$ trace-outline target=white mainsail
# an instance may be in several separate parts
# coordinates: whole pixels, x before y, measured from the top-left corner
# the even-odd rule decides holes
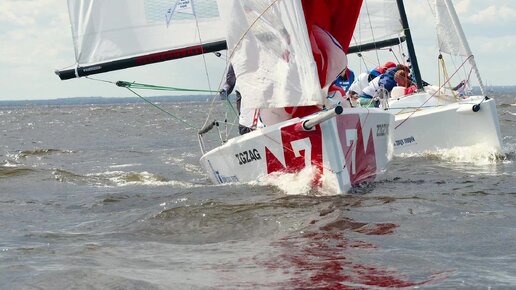
[[[218,0],[221,17],[225,20],[227,33],[226,37],[231,61],[237,76],[239,89],[243,96],[242,109],[267,108],[275,108],[293,106],[302,106],[322,104],[322,94],[316,65],[312,55],[312,51],[305,22],[301,1],[245,0]]]
[[[81,66],[85,66],[109,61],[150,54],[158,52],[224,40],[225,36],[215,0],[175,0],[171,1],[163,0],[85,0],[81,1],[73,0],[68,0],[68,4],[77,64]],[[196,14],[185,13],[190,11]]]
[[[351,46],[355,46],[378,42],[384,40],[400,37],[403,33],[403,29],[400,18],[396,0],[363,0],[363,2],[353,36],[351,42]]]

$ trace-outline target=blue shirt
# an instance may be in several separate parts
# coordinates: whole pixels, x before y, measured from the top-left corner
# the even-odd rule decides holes
[[[348,69],[345,75],[347,76],[343,77],[340,74],[337,78],[334,83],[337,86],[342,88],[347,92],[354,81],[355,76],[354,75],[353,71],[352,71]]]
[[[395,80],[393,75],[389,73],[385,73],[380,76],[379,83],[380,87],[382,87],[386,89],[387,91],[391,92],[394,87],[398,85],[397,84]]]

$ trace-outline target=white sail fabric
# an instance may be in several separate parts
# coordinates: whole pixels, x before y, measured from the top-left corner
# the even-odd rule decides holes
[[[360,13],[351,42],[351,46],[361,45],[402,36],[403,29],[396,0],[363,0],[363,2]]]
[[[470,55],[469,54],[462,41],[457,29],[457,25],[455,25],[451,13],[450,9],[447,5],[444,0],[434,0],[434,2],[438,43],[440,51],[451,55],[462,56],[466,57]]]
[[[218,0],[220,14],[225,23],[230,60],[233,65],[237,79],[237,86],[242,95],[242,110],[258,108],[277,108],[295,106],[320,105],[323,99],[318,76],[317,68],[313,56],[302,7],[301,0],[284,1],[264,0]]]
[[[454,56],[467,57],[470,64],[474,71],[478,81],[482,94],[485,95],[485,90],[482,79],[474,58],[459,20],[452,2],[449,0],[434,0],[436,13],[438,42],[440,51]]]
[[[174,49],[198,45],[202,43],[207,43],[224,40],[225,35],[215,0],[68,0],[68,5],[74,43],[76,60],[79,65],[87,65]],[[199,35],[195,19],[197,18],[200,33]]]

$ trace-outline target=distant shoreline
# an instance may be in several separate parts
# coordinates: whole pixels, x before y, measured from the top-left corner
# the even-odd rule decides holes
[[[137,97],[72,97],[70,98],[64,98],[41,100],[19,100],[0,101],[0,107],[32,106],[55,106],[78,105],[92,105],[115,104],[129,104],[144,103],[146,102]],[[154,103],[165,102],[210,102],[214,96],[204,95],[183,95],[181,96],[162,96],[146,97],[146,99]]]
[[[137,97],[103,97],[94,96],[90,97],[76,97],[40,100],[12,100],[0,101],[0,107],[32,106],[50,106],[73,105],[91,105],[114,104],[125,104],[144,103],[144,101]],[[145,98],[152,102],[211,102],[213,97],[212,95],[181,95],[179,96],[162,96],[147,97]],[[488,93],[516,93],[516,86],[488,86],[486,89]],[[480,94],[479,90],[476,86],[473,90],[475,94]]]

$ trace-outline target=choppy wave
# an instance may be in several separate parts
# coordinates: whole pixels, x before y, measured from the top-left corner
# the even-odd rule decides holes
[[[189,183],[180,181],[175,181],[169,180],[161,176],[147,172],[131,172],[115,171],[109,172],[90,174],[87,176],[100,177],[109,180],[111,184],[113,184],[116,186],[141,185],[154,186],[166,186],[171,185],[175,186],[192,187],[193,185]]]
[[[68,154],[72,153],[74,152],[70,150],[54,149],[36,149],[34,150],[25,150],[21,151],[11,156],[16,160],[22,159],[23,158],[27,158],[33,156],[41,156],[55,154],[55,153]]]
[[[76,184],[77,185],[84,185],[89,184],[89,183],[86,177],[81,175],[76,174],[65,170],[60,169],[56,169],[51,173],[54,177],[54,179],[60,182]]]
[[[45,271],[21,280],[12,282],[8,288],[13,289],[134,289],[143,289],[156,290],[164,288],[149,282],[130,277],[124,277],[124,273],[117,273],[114,270],[104,271],[89,269],[79,269],[71,268],[73,269]],[[181,285],[180,289],[188,289],[187,284]]]
[[[167,164],[171,164],[175,165],[180,166],[187,172],[202,174],[203,170],[200,166],[186,162],[184,158],[183,157],[190,157],[191,158],[196,156],[192,154],[185,154],[181,157],[177,157],[173,156],[169,157],[165,163]]]
[[[169,180],[161,176],[147,172],[139,172],[109,171],[98,173],[93,173],[82,175],[76,174],[65,170],[57,169],[53,171],[54,178],[58,181],[81,185],[92,185],[104,187],[118,187],[135,185],[152,186],[171,186],[187,188],[195,187],[195,185],[187,182],[181,181]]]
[[[19,163],[15,162],[11,160],[5,160],[4,162],[0,164],[0,166],[7,167],[16,167],[20,166]]]
[[[350,197],[283,196],[272,200],[249,200],[238,203],[230,203],[214,200],[177,199],[169,203],[160,204],[161,211],[128,226],[132,236],[161,239],[166,239],[167,243],[192,244],[203,243],[215,243],[230,240],[237,240],[280,235],[304,228],[306,224],[302,221],[318,219],[341,206],[356,203],[356,198]],[[291,213],[287,216],[283,215],[286,209]]]
[[[496,107],[503,108],[507,108],[516,107],[516,103],[501,103],[496,105],[498,106]]]
[[[23,167],[19,167],[15,164],[8,162],[5,163],[1,165],[0,166],[0,178],[4,178],[22,176],[30,174],[34,172],[35,172],[35,170],[30,168]]]

